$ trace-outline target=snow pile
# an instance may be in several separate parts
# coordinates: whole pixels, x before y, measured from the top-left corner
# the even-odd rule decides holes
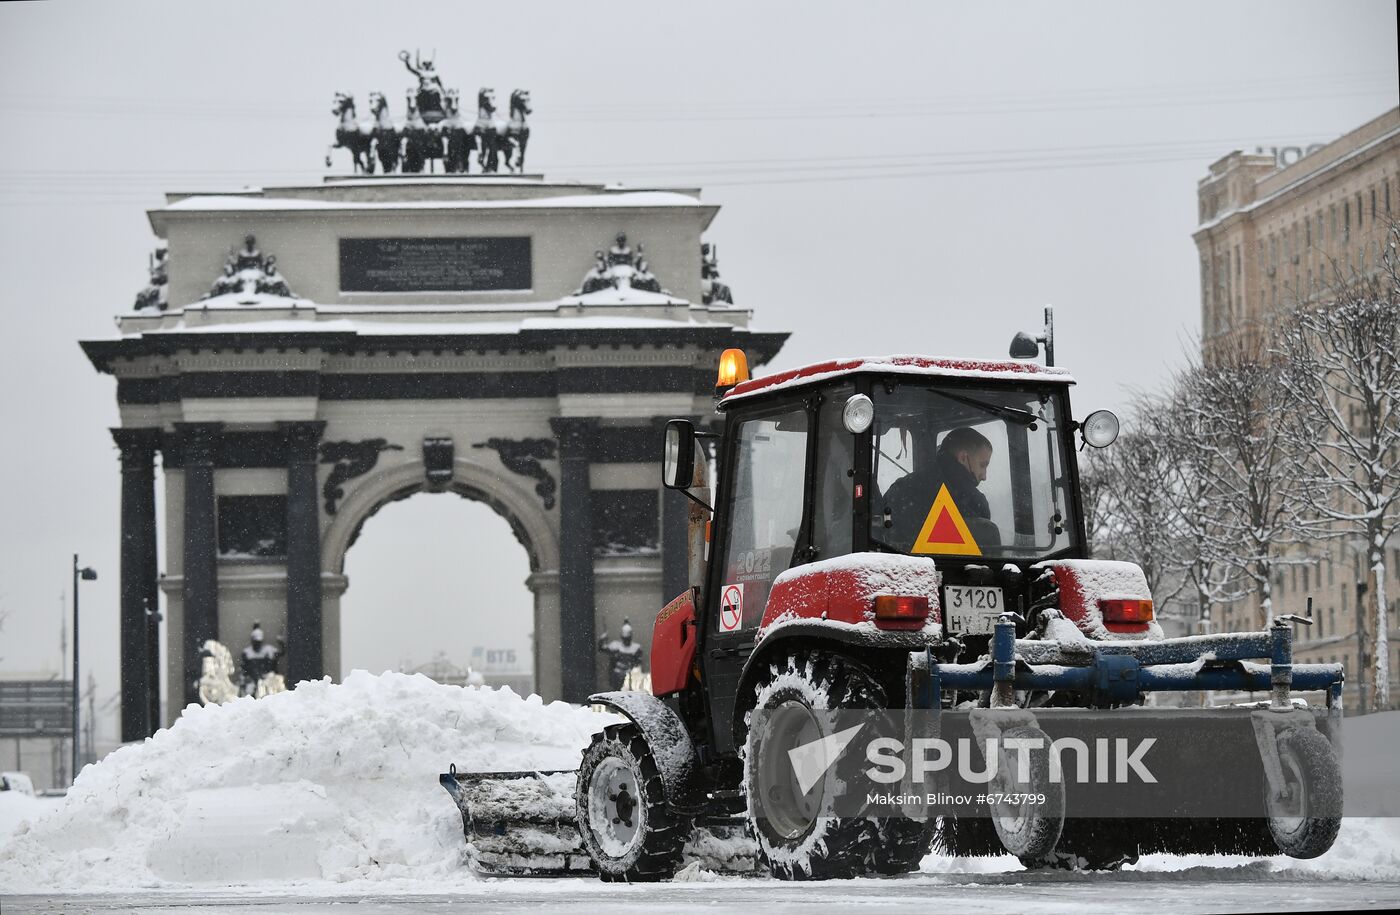
[[[615,719],[562,703],[521,698],[510,691],[442,686],[421,675],[354,673],[338,685],[325,680],[259,700],[243,698],[222,706],[188,707],[179,721],[143,743],[120,749],[84,772],[55,812],[20,828],[0,852],[0,886],[9,892],[110,889],[177,884],[429,879],[471,880],[462,862],[465,849],[460,812],[437,778],[452,763],[467,771],[576,767],[592,732]]]
[[[37,797],[18,791],[0,791],[0,847],[4,844],[23,822],[35,820],[56,809],[58,805],[54,799]]]

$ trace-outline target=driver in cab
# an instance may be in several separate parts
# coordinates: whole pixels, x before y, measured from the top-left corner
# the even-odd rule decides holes
[[[946,485],[955,505],[979,543],[984,546],[1000,545],[1000,532],[992,521],[988,500],[978,487],[986,478],[993,454],[993,445],[984,435],[969,427],[959,427],[950,431],[939,445],[932,461],[919,460],[914,471],[894,482],[885,495],[885,504],[892,526],[892,545],[907,549],[913,544],[942,486]]]

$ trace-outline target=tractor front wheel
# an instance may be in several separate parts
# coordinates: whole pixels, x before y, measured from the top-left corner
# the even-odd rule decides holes
[[[639,728],[631,723],[606,727],[585,751],[578,774],[576,799],[578,826],[584,846],[604,881],[646,882],[671,878],[680,865],[682,847],[692,828],[690,818],[678,814],[667,805],[663,784],[652,752]]]
[[[814,783],[805,785],[798,779],[789,751],[832,737],[833,720],[828,711],[855,709],[882,714],[886,704],[885,691],[862,665],[839,655],[813,652],[777,658],[758,679],[744,758],[744,778],[750,824],[765,862],[774,876],[792,880],[850,878],[874,872],[897,873],[912,869],[928,850],[922,823],[882,829],[877,819],[861,816],[836,816],[833,807],[837,793],[857,753],[841,754]],[[900,832],[900,841],[886,845],[892,830]]]

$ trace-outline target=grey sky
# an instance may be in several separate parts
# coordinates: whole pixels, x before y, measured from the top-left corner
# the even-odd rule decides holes
[[[1078,375],[1077,410],[1121,406],[1130,388],[1153,388],[1166,377],[1198,326],[1194,185],[1209,163],[1232,148],[1329,140],[1396,104],[1396,22],[1393,2],[947,4],[290,3],[12,3],[0,5],[0,292],[5,443],[0,472],[9,487],[0,524],[0,605],[10,613],[0,640],[0,671],[56,667],[59,599],[75,549],[103,576],[84,590],[85,652],[101,678],[103,699],[115,689],[119,470],[107,428],[116,422],[113,381],[92,371],[75,340],[105,335],[142,285],[153,239],[144,214],[166,190],[209,190],[322,176],[333,91],[385,91],[398,112],[411,79],[395,57],[400,48],[433,50],[447,86],[533,91],[530,168],[557,177],[699,185],[724,209],[712,228],[726,278],[763,328],[794,330],[782,366],[837,355],[915,351],[952,355],[1001,355],[1013,331],[1036,326],[1043,303],[1057,305],[1058,358]],[[522,637],[514,606],[528,607],[522,551],[483,507],[420,497],[375,517],[348,560],[347,662],[379,667],[432,656],[445,630],[429,608],[449,607],[483,644]]]

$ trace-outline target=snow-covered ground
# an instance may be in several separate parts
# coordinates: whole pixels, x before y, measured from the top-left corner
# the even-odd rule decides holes
[[[0,893],[144,899],[153,893],[172,898],[268,897],[310,899],[416,896],[428,894],[526,894],[599,900],[637,891],[585,881],[479,880],[465,867],[461,817],[436,777],[452,762],[469,771],[574,767],[593,730],[614,719],[591,711],[498,690],[441,686],[420,675],[353,673],[343,684],[315,683],[261,700],[239,699],[227,705],[189,709],[175,726],[86,768],[67,797],[58,801],[0,794]],[[1150,855],[1124,873],[1112,875],[1026,874],[1012,858],[960,859],[928,856],[921,876],[894,881],[853,881],[849,890],[810,890],[818,896],[847,893],[907,896],[918,886],[1040,887],[1039,896],[1082,893],[1088,884],[1152,886],[1275,884],[1364,888],[1339,894],[1351,903],[1400,898],[1400,818],[1347,819],[1333,851],[1315,861]],[[737,903],[761,886],[785,897],[792,886],[764,879],[723,877],[692,868],[681,879],[706,883]],[[1372,740],[1400,733],[1400,713],[1357,719]],[[707,898],[677,883],[665,892],[697,903]],[[1393,774],[1372,788],[1394,791]]]

